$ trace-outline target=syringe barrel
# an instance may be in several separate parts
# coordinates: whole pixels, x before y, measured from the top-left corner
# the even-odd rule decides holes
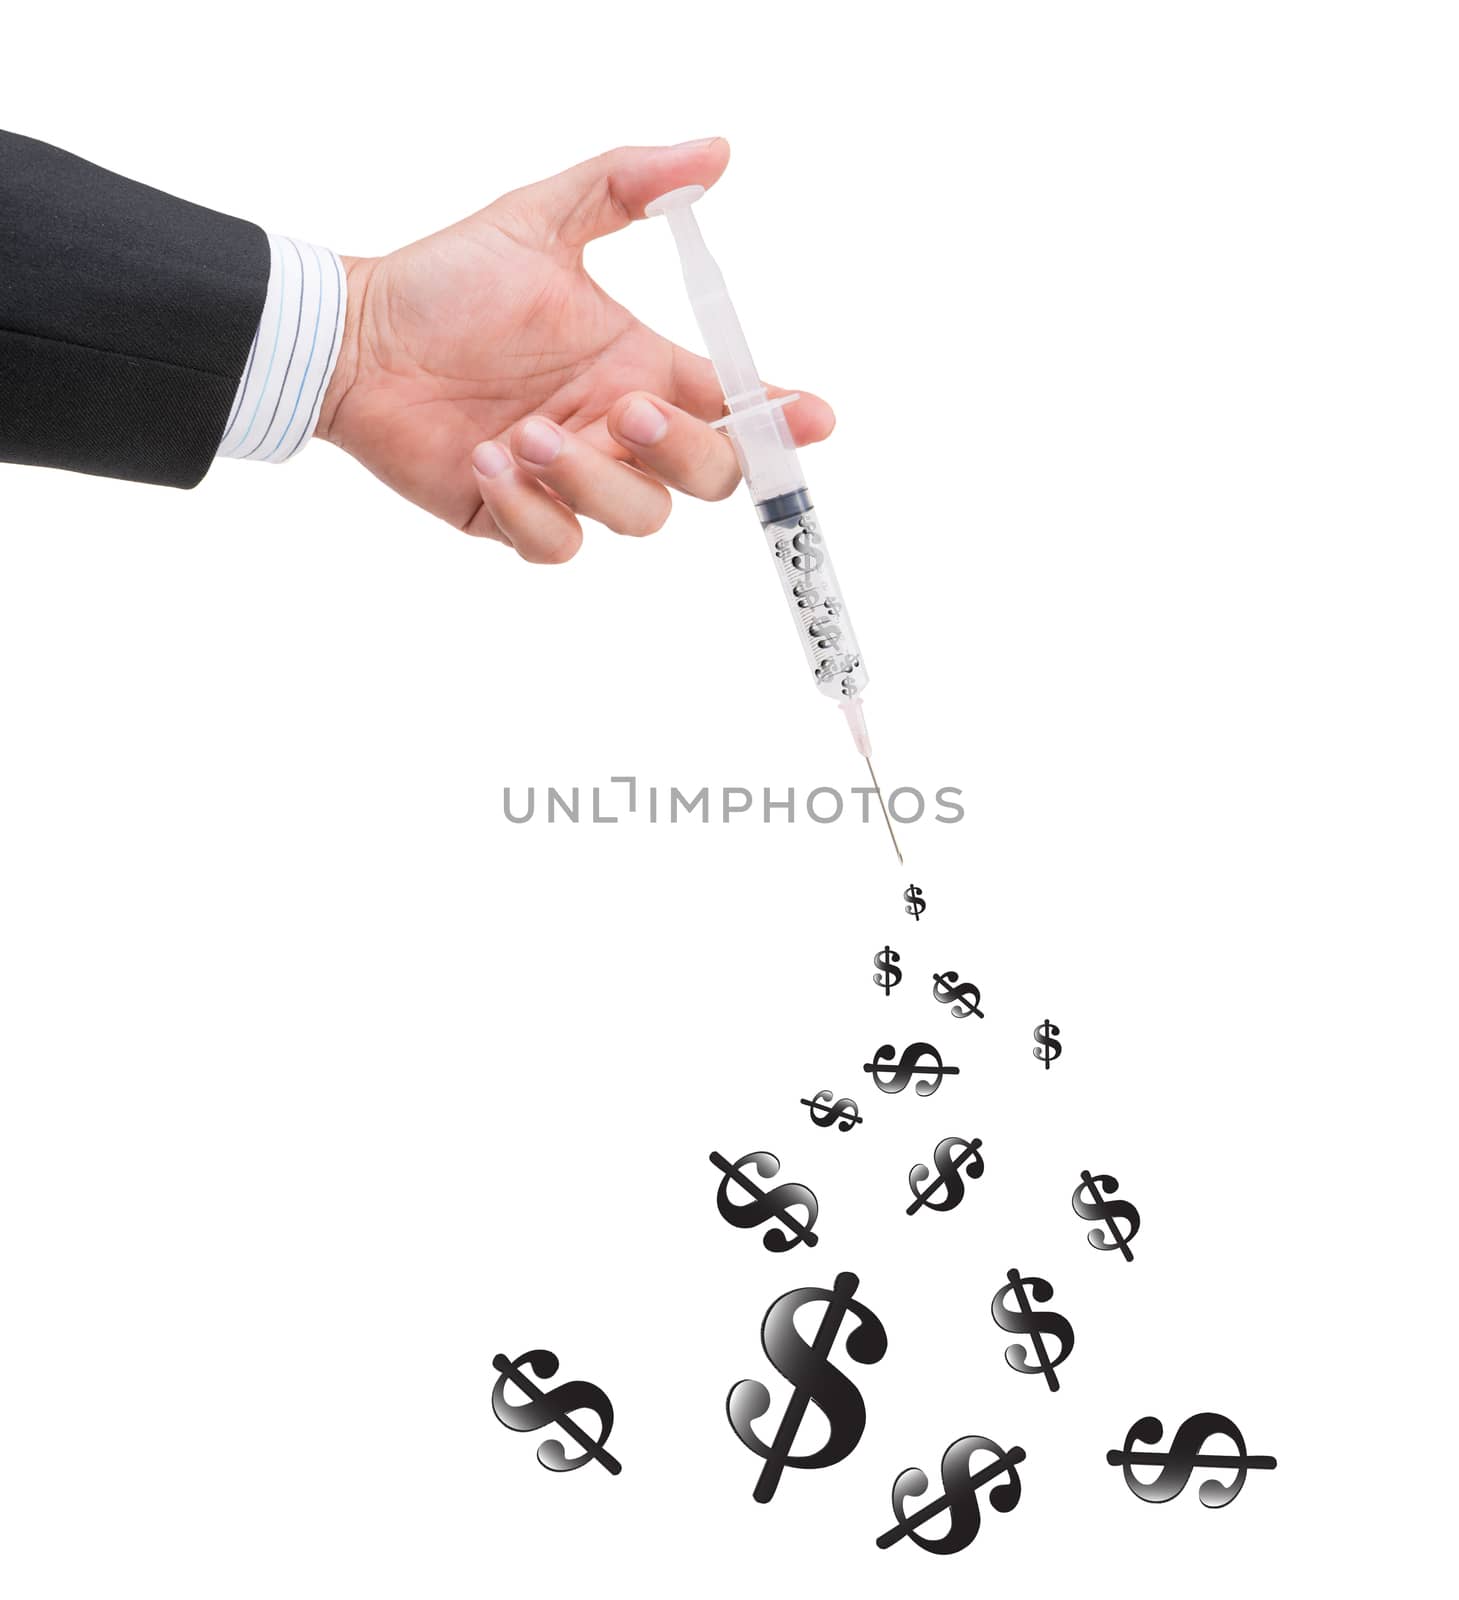
[[[801,469],[791,433],[780,404],[769,404],[722,274],[705,246],[692,206],[705,192],[696,185],[670,191],[647,204],[646,215],[664,215],[673,232],[694,314],[724,394],[728,415],[726,427],[767,538],[785,597],[819,690],[840,704],[855,700],[867,683],[867,674]]]
[[[814,507],[803,487],[756,504],[785,598],[819,691],[840,704],[859,696],[868,683],[868,676]]]

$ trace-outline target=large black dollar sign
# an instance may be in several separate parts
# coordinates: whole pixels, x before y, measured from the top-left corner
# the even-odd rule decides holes
[[[918,1186],[930,1176],[928,1166],[918,1163],[909,1172],[909,1184],[916,1198],[906,1213],[912,1215],[923,1206],[936,1211],[949,1211],[960,1203],[965,1193],[964,1174],[970,1181],[980,1177],[984,1170],[984,1162],[980,1152],[981,1139],[965,1140],[954,1135],[940,1141],[934,1150],[934,1161],[939,1177],[924,1190]],[[945,1196],[940,1200],[931,1198],[945,1186]]]
[[[872,1061],[863,1064],[863,1070],[872,1074],[876,1086],[885,1093],[894,1094],[901,1092],[914,1075],[927,1074],[929,1078],[918,1077],[916,1092],[922,1098],[935,1093],[944,1076],[959,1075],[958,1067],[944,1065],[939,1051],[928,1043],[914,1043],[904,1049],[895,1069],[887,1064],[897,1056],[896,1046],[888,1044],[877,1048]]]
[[[850,1359],[866,1366],[880,1361],[887,1351],[887,1338],[880,1320],[854,1297],[860,1283],[855,1273],[841,1272],[830,1289],[801,1288],[782,1295],[768,1309],[762,1326],[761,1343],[773,1366],[793,1385],[793,1393],[772,1441],[767,1445],[757,1435],[752,1424],[769,1410],[772,1398],[763,1383],[748,1378],[735,1383],[726,1399],[729,1421],[740,1441],[766,1461],[752,1495],[758,1503],[771,1501],[784,1468],[817,1469],[835,1465],[852,1452],[865,1428],[865,1407],[859,1390],[829,1359],[846,1315],[855,1316],[858,1325],[846,1336],[845,1351]],[[826,1418],[830,1433],[820,1449],[798,1456],[791,1453],[808,1405],[813,1402]],[[794,1324],[797,1310],[823,1301],[826,1307],[812,1342],[808,1344]]]
[[[973,1015],[983,1018],[984,1014],[980,1008],[981,995],[976,985],[970,982],[959,982],[959,974],[955,971],[933,974],[933,993],[935,1000],[952,1006],[952,1015],[958,1019]]]
[[[549,1381],[558,1370],[559,1360],[551,1350],[530,1350],[512,1362],[502,1353],[493,1358],[493,1366],[501,1375],[493,1388],[492,1403],[496,1418],[513,1431],[534,1431],[550,1423],[558,1425],[584,1450],[581,1456],[569,1457],[562,1442],[550,1439],[538,1447],[537,1458],[543,1467],[556,1473],[575,1470],[594,1459],[615,1475],[621,1472],[621,1464],[603,1448],[613,1425],[613,1407],[599,1386],[585,1381],[568,1381],[544,1393],[528,1374]],[[595,1441],[571,1418],[571,1412],[587,1410],[596,1414],[601,1432]],[[525,1402],[512,1402],[505,1395],[509,1381],[529,1397]]]
[[[1053,1369],[1066,1360],[1074,1345],[1073,1329],[1065,1317],[1055,1312],[1032,1310],[1025,1289],[1030,1291],[1035,1302],[1044,1303],[1053,1297],[1052,1285],[1039,1277],[1021,1277],[1017,1269],[1009,1269],[1008,1284],[999,1289],[993,1299],[991,1308],[994,1321],[1006,1331],[1031,1335],[1036,1361],[1029,1363],[1025,1346],[1015,1343],[1006,1347],[1005,1358],[1011,1368],[1021,1373],[1042,1372],[1051,1391],[1057,1391],[1060,1384]],[[1044,1335],[1053,1335],[1061,1342],[1057,1355],[1050,1357]],[[1007,1298],[1011,1294],[1017,1299],[1017,1309],[1010,1307]]]
[[[1062,1054],[1062,1046],[1057,1039],[1060,1029],[1046,1018],[1043,1023],[1035,1028],[1034,1035],[1036,1043],[1033,1053],[1048,1069],[1051,1062]]]
[[[761,1179],[772,1179],[779,1171],[778,1157],[767,1151],[751,1152],[732,1164],[716,1150],[708,1157],[724,1175],[717,1193],[717,1203],[721,1215],[735,1227],[754,1227],[774,1216],[787,1230],[768,1228],[763,1238],[764,1247],[773,1252],[785,1252],[801,1241],[812,1248],[819,1241],[812,1229],[818,1215],[818,1201],[813,1191],[799,1183],[783,1183],[767,1192],[741,1171],[748,1164],[753,1164]],[[752,1197],[738,1204],[730,1198],[732,1183],[736,1192],[745,1191]],[[790,1206],[801,1206],[807,1213],[804,1224],[790,1213]]]
[[[1167,1452],[1133,1450],[1134,1443],[1156,1444],[1164,1431],[1158,1418],[1146,1417],[1136,1422],[1128,1432],[1123,1450],[1106,1452],[1108,1464],[1121,1466],[1126,1484],[1136,1496],[1149,1503],[1164,1503],[1182,1492],[1195,1466],[1237,1469],[1237,1476],[1229,1486],[1213,1479],[1203,1482],[1197,1494],[1201,1503],[1212,1510],[1229,1504],[1243,1488],[1248,1470],[1272,1470],[1278,1464],[1273,1456],[1248,1456],[1242,1434],[1228,1418],[1214,1412],[1194,1415],[1179,1426]],[[1214,1436],[1228,1436],[1236,1446],[1235,1455],[1202,1452],[1201,1447]],[[1130,1469],[1136,1465],[1158,1465],[1163,1469],[1152,1483],[1142,1483]]]
[[[926,902],[919,887],[910,884],[903,896],[905,903],[904,909],[908,914],[912,914],[915,920],[920,921],[920,916],[926,909]]]
[[[1084,1220],[1108,1222],[1111,1237],[1107,1239],[1104,1229],[1096,1227],[1090,1230],[1086,1239],[1095,1248],[1102,1251],[1119,1250],[1127,1261],[1134,1261],[1129,1244],[1140,1228],[1140,1218],[1137,1209],[1126,1200],[1104,1200],[1099,1193],[1114,1194],[1118,1188],[1118,1181],[1110,1175],[1092,1175],[1086,1170],[1081,1172],[1081,1182],[1072,1195],[1072,1208]],[[1121,1233],[1119,1223],[1121,1219],[1129,1224],[1129,1233]],[[1087,1201],[1082,1198],[1086,1190],[1090,1193]]]
[[[901,968],[895,964],[900,961],[900,954],[887,947],[874,955],[874,965],[877,969],[873,981],[884,990],[889,997],[892,988],[902,980]]]
[[[989,1490],[989,1503],[1002,1514],[1015,1508],[1021,1496],[1021,1482],[1016,1468],[1027,1456],[1017,1445],[1007,1452],[985,1436],[964,1436],[948,1447],[941,1461],[942,1496],[907,1516],[906,1500],[926,1493],[929,1480],[919,1468],[907,1468],[896,1478],[891,1494],[897,1526],[876,1539],[878,1548],[889,1548],[905,1535],[928,1552],[947,1556],[965,1549],[977,1535],[982,1521],[976,1492],[994,1478],[1007,1472],[1008,1481]],[[949,1530],[939,1538],[918,1534],[918,1527],[945,1511],[951,1512]],[[971,1457],[981,1451],[991,1452],[995,1459],[971,1474]]]

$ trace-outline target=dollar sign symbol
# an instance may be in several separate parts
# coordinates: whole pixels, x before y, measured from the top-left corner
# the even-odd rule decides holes
[[[796,554],[791,560],[792,567],[806,574],[817,572],[823,564],[823,558],[818,531],[802,519],[797,532],[793,536],[791,542]]]
[[[1062,1046],[1056,1039],[1061,1030],[1047,1019],[1042,1024],[1034,1029],[1036,1043],[1033,1054],[1044,1063],[1046,1070],[1051,1062],[1062,1054]]]
[[[813,1099],[802,1099],[800,1103],[809,1107],[811,1120],[821,1127],[828,1127],[839,1118],[843,1119],[840,1123],[840,1131],[849,1131],[852,1126],[862,1122],[857,1103],[849,1098],[836,1099],[834,1105],[829,1104],[835,1094],[831,1089],[818,1091]]]
[[[1015,1508],[1021,1496],[1021,1482],[1016,1468],[1027,1456],[1020,1446],[1007,1451],[985,1436],[964,1436],[948,1447],[941,1462],[942,1496],[907,1516],[905,1502],[928,1491],[927,1475],[916,1467],[904,1470],[893,1483],[892,1498],[897,1526],[875,1540],[878,1548],[889,1548],[904,1536],[931,1553],[948,1556],[966,1548],[977,1535],[982,1521],[976,1492],[994,1478],[1007,1473],[1008,1481],[989,1490],[989,1503],[1002,1514]],[[950,1511],[950,1528],[940,1539],[920,1535],[915,1529],[944,1511]],[[970,1472],[971,1457],[982,1450],[991,1453],[995,1459],[975,1474]]]
[[[985,1016],[980,1007],[980,990],[971,982],[958,982],[958,972],[950,970],[941,974],[933,974],[933,997],[941,1003],[952,1005],[952,1016],[959,1018],[976,1015],[981,1019]]]
[[[717,1203],[721,1215],[735,1227],[754,1227],[774,1216],[789,1232],[776,1228],[769,1228],[763,1237],[764,1248],[776,1253],[787,1251],[800,1241],[813,1248],[819,1242],[812,1229],[818,1215],[818,1201],[813,1191],[799,1183],[782,1183],[767,1193],[740,1169],[752,1163],[761,1178],[772,1179],[779,1170],[778,1158],[770,1152],[752,1152],[733,1164],[715,1150],[708,1159],[724,1174],[717,1193]],[[750,1201],[737,1204],[730,1197],[731,1182],[751,1195]],[[807,1213],[804,1225],[790,1213],[790,1206],[801,1206]]]
[[[1134,1443],[1156,1444],[1164,1433],[1159,1419],[1145,1416],[1130,1427],[1123,1450],[1106,1452],[1108,1464],[1122,1466],[1125,1482],[1136,1496],[1149,1503],[1162,1503],[1176,1497],[1185,1486],[1195,1466],[1237,1469],[1237,1477],[1228,1487],[1213,1479],[1202,1483],[1197,1495],[1203,1505],[1214,1510],[1230,1503],[1244,1486],[1248,1470],[1273,1470],[1278,1464],[1273,1456],[1248,1456],[1242,1434],[1228,1418],[1212,1412],[1193,1415],[1179,1426],[1167,1452],[1134,1451]],[[1201,1447],[1214,1436],[1228,1436],[1236,1446],[1235,1455],[1205,1453]],[[1137,1479],[1131,1469],[1135,1465],[1160,1465],[1163,1471],[1148,1485]]]
[[[901,968],[897,964],[900,960],[900,954],[885,946],[883,950],[874,955],[874,965],[877,969],[873,980],[878,986],[883,987],[888,997],[892,988],[902,980]]]
[[[860,1282],[855,1274],[843,1272],[836,1276],[832,1289],[802,1288],[786,1293],[772,1303],[763,1321],[761,1344],[775,1369],[793,1385],[793,1392],[772,1443],[764,1444],[753,1429],[753,1422],[768,1411],[772,1399],[764,1384],[748,1378],[735,1383],[727,1398],[728,1418],[739,1440],[766,1461],[752,1494],[756,1502],[769,1503],[786,1466],[813,1469],[834,1465],[849,1455],[861,1438],[865,1425],[865,1407],[859,1390],[829,1359],[846,1315],[855,1315],[858,1325],[846,1336],[846,1356],[861,1364],[875,1364],[886,1354],[887,1338],[880,1320],[854,1297]],[[790,1454],[808,1406],[813,1401],[829,1425],[828,1437],[820,1449],[798,1456]],[[812,1344],[808,1344],[794,1325],[797,1310],[823,1301],[826,1306]]]
[[[934,1163],[940,1176],[923,1191],[918,1186],[930,1176],[926,1164],[916,1164],[909,1173],[909,1184],[916,1198],[906,1213],[911,1216],[924,1205],[936,1211],[948,1211],[956,1207],[964,1197],[965,1189],[961,1167],[963,1161],[971,1154],[972,1158],[966,1169],[966,1177],[971,1181],[983,1175],[984,1163],[980,1151],[981,1139],[965,1140],[952,1135],[939,1142],[934,1151]],[[946,1184],[946,1197],[940,1201],[932,1198]]]
[[[1059,1383],[1054,1371],[1070,1354],[1074,1341],[1073,1328],[1062,1315],[1049,1311],[1033,1311],[1024,1289],[1031,1291],[1034,1300],[1042,1304],[1052,1298],[1053,1288],[1047,1281],[1036,1277],[1022,1278],[1015,1268],[1007,1273],[1008,1283],[995,1293],[991,1308],[995,1322],[1007,1332],[1030,1334],[1037,1360],[1030,1365],[1025,1346],[1016,1343],[1008,1345],[1004,1357],[1013,1370],[1023,1373],[1042,1372],[1051,1391],[1058,1391]],[[1061,1342],[1058,1354],[1050,1359],[1044,1337],[1050,1333]],[[1011,1293],[1017,1300],[1017,1310],[1008,1305],[1007,1298]]]
[[[559,1473],[574,1470],[595,1459],[614,1475],[621,1473],[621,1464],[603,1448],[613,1425],[613,1407],[601,1388],[583,1380],[564,1383],[545,1393],[528,1374],[550,1381],[560,1365],[553,1351],[532,1349],[513,1361],[500,1353],[493,1358],[493,1366],[501,1375],[493,1388],[492,1403],[496,1418],[513,1431],[534,1431],[550,1423],[558,1424],[582,1449],[584,1454],[570,1459],[561,1441],[549,1440],[538,1447],[537,1458],[545,1469]],[[601,1431],[595,1441],[575,1422],[569,1413],[586,1410],[596,1414]],[[509,1380],[529,1397],[525,1403],[512,1402],[505,1395]]]
[[[891,1094],[900,1093],[907,1085],[913,1074],[927,1073],[931,1078],[917,1081],[916,1093],[923,1098],[936,1092],[944,1076],[958,1075],[959,1069],[954,1066],[945,1066],[937,1049],[926,1043],[914,1043],[905,1048],[895,1069],[886,1065],[897,1055],[896,1046],[888,1044],[877,1048],[872,1062],[863,1063],[863,1071],[873,1074],[873,1081],[881,1091]],[[931,1057],[931,1064],[924,1064],[924,1058]]]
[[[1118,1189],[1118,1180],[1108,1175],[1093,1176],[1086,1170],[1081,1173],[1081,1183],[1072,1196],[1073,1209],[1083,1219],[1109,1222],[1111,1239],[1107,1240],[1104,1230],[1097,1227],[1090,1230],[1086,1238],[1093,1247],[1101,1251],[1120,1250],[1126,1260],[1132,1262],[1133,1256],[1128,1244],[1138,1232],[1140,1225],[1139,1213],[1133,1204],[1123,1200],[1107,1201],[1101,1198],[1100,1190],[1113,1195]],[[1118,1225],[1120,1218],[1130,1224],[1128,1234],[1122,1234]],[[1090,1192],[1088,1202],[1081,1198],[1086,1189]]]
[[[920,921],[920,915],[926,908],[926,901],[922,896],[922,892],[916,885],[910,885],[904,892],[903,898],[907,903],[904,908],[907,914],[912,914],[916,920]]]

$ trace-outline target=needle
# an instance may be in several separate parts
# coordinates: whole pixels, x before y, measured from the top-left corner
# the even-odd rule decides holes
[[[869,755],[864,756],[886,823],[889,833],[898,857],[899,863],[904,865],[904,859],[894,831],[889,813]]]

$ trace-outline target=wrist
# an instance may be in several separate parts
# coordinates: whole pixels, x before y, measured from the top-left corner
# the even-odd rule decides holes
[[[341,407],[359,375],[361,358],[361,330],[364,322],[371,280],[379,258],[341,256],[340,260],[346,275],[346,309],[340,351],[321,407],[315,435],[338,445],[337,418]]]

